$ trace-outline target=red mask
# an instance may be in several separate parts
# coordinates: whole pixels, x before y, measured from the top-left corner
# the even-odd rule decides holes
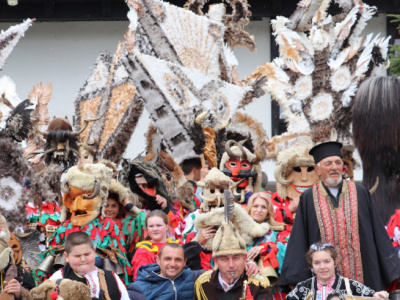
[[[241,174],[241,172],[246,171],[250,172],[252,168],[252,164],[247,160],[233,159],[229,159],[225,164],[226,168],[231,171],[232,175],[230,178],[234,181],[239,181],[242,179]],[[241,188],[245,188],[248,184],[248,179],[246,179],[237,187]]]

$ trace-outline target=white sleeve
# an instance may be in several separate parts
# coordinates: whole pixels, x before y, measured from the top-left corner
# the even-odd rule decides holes
[[[63,275],[61,270],[59,270],[55,272],[48,280],[54,280],[54,281],[58,279],[63,279]]]
[[[125,286],[122,282],[118,275],[117,276],[114,272],[113,275],[117,282],[119,290],[120,290],[121,294],[121,300],[130,300],[130,299]]]

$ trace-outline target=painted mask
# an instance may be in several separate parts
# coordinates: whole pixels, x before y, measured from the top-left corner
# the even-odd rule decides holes
[[[287,186],[287,196],[291,199],[298,197],[308,188],[310,187],[320,179],[313,166],[302,166],[300,167],[298,166],[293,168],[293,170],[286,180],[291,181],[291,184]]]
[[[63,204],[67,207],[71,214],[71,224],[74,226],[83,226],[93,221],[100,214],[100,210],[102,202],[101,197],[99,192],[100,188],[99,184],[96,181],[94,190],[88,191],[82,190],[78,188],[73,186],[69,186],[69,193],[64,194],[63,199]]]

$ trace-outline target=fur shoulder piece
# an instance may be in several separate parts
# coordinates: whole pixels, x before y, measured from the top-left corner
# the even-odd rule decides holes
[[[231,220],[234,225],[238,230],[240,234],[246,243],[247,244],[252,244],[253,238],[263,236],[268,232],[270,228],[268,223],[264,223],[260,224],[253,220],[251,216],[238,204],[235,204],[235,207],[233,219]],[[199,230],[199,232],[209,226],[213,226],[221,224],[224,219],[224,207],[214,209],[210,212],[198,215],[194,221],[195,225]],[[211,249],[212,240],[209,240],[206,245],[207,248]]]

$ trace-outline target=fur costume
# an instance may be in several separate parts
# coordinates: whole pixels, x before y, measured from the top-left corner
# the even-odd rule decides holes
[[[254,41],[243,29],[250,15],[247,1],[228,2],[233,8],[232,14],[227,14],[223,3],[210,6],[209,12],[205,15],[202,11],[204,3],[192,1],[186,5],[188,11],[157,0],[144,0],[134,14],[131,6],[131,29],[140,28],[140,35],[136,36],[137,49],[122,60],[135,85],[137,92],[144,101],[144,106],[149,112],[158,133],[151,131],[151,145],[149,151],[155,151],[162,143],[179,164],[185,159],[201,156],[203,152],[212,167],[216,166],[215,158],[207,157],[208,153],[215,155],[215,150],[211,144],[205,142],[213,138],[212,130],[218,132],[218,128],[236,112],[239,104],[254,96],[254,87],[250,85],[241,85],[235,70],[237,63],[232,50],[237,45],[245,45],[254,50],[255,46]],[[194,125],[196,117],[209,110],[209,115],[197,129]]]
[[[78,97],[75,101],[75,110],[77,117],[77,123],[83,126],[84,122],[84,117],[98,115],[101,117],[88,126],[84,131],[81,140],[82,146],[86,146],[95,158],[95,160],[106,159],[118,164],[122,155],[125,151],[143,110],[143,104],[136,94],[136,90],[129,78],[128,74],[125,69],[120,60],[126,50],[124,44],[120,43],[113,59],[109,53],[101,53],[92,71],[82,88],[80,89]],[[127,38],[127,43],[131,42]]]
[[[79,155],[78,138],[81,131],[73,132],[71,123],[67,119],[61,118],[54,118],[49,124],[47,131],[40,130],[36,119],[34,123],[36,131],[47,139],[43,150],[39,150],[31,152],[29,157],[36,155],[45,155],[45,164],[49,165],[54,163],[60,165],[64,171],[77,163]]]
[[[37,125],[41,131],[49,124],[50,120],[48,113],[48,108],[47,106],[51,98],[52,93],[53,89],[51,84],[44,85],[41,83],[33,87],[27,98],[35,105],[35,109],[32,113],[31,118],[37,121]],[[42,135],[38,134],[37,130],[33,127],[30,131],[27,138],[28,147],[24,151],[24,157],[30,158],[31,153],[45,147],[45,140]],[[30,164],[36,165],[42,163],[41,157],[37,157],[37,159],[29,159]]]
[[[333,1],[343,8],[346,7],[344,14],[331,15],[327,12],[331,2],[325,1],[302,1],[290,18],[279,16],[271,22],[281,56],[270,63],[265,63],[246,79],[253,80],[264,74],[268,79],[263,89],[274,97],[282,107],[288,124],[288,130],[289,134],[311,132],[313,142],[321,142],[330,140],[331,128],[337,129],[338,141],[344,144],[344,150],[353,151],[354,147],[350,130],[351,114],[354,96],[362,79],[371,75],[374,68],[384,66],[387,56],[388,38],[370,35],[362,38],[361,33],[368,21],[376,13],[376,8],[372,7],[361,1]]]
[[[268,223],[264,223],[260,224],[254,221],[250,215],[238,204],[235,204],[234,208],[234,212],[232,222],[239,232],[241,236],[247,244],[252,244],[253,238],[265,235],[269,231],[269,227]],[[195,226],[198,230],[195,240],[197,240],[201,234],[202,230],[210,226],[219,226],[224,219],[224,207],[220,207],[214,209],[210,212],[198,215],[195,220]],[[208,250],[212,250],[213,239],[209,239],[205,246]]]
[[[253,118],[249,115],[241,112],[237,112],[233,117],[230,123],[226,129],[226,139],[231,140],[240,141],[245,140],[244,145],[248,150],[256,155],[255,162],[259,162],[264,161],[267,157],[267,145],[268,137],[266,132],[261,123]],[[221,156],[224,151],[223,149],[221,152]]]
[[[216,168],[212,168],[205,177],[204,182],[199,181],[195,184],[202,188],[202,196],[201,194],[202,202],[200,209],[204,212],[208,212],[211,208],[220,207],[224,206],[225,202],[224,194],[224,190],[229,189],[235,188],[236,186],[232,180],[222,172]]]
[[[7,222],[4,216],[0,214],[0,271],[4,270],[7,267],[11,260],[13,255],[13,251],[8,243],[10,240],[10,233],[8,227]]]
[[[118,180],[123,184],[130,187],[131,191],[136,194],[143,198],[149,210],[160,209],[160,205],[156,201],[156,195],[160,195],[167,200],[167,206],[172,207],[171,196],[165,184],[161,174],[155,162],[153,161],[144,161],[142,156],[139,155],[136,159],[132,160],[129,162],[125,161],[122,165],[123,168],[120,172],[118,176]],[[151,188],[151,192],[142,189],[140,184],[137,183],[136,178],[136,174],[142,174],[147,183],[148,187]]]
[[[82,283],[68,279],[62,279],[58,286],[59,292],[57,299],[63,299],[68,300],[66,299],[85,300],[91,300],[90,287]],[[47,300],[56,299],[51,297],[52,292],[56,289],[56,280],[46,280],[45,282],[30,291],[30,294],[33,300]]]
[[[187,180],[184,175],[182,170],[172,157],[168,153],[164,151],[160,151],[159,153],[150,153],[144,157],[144,161],[153,161],[157,157],[158,159],[156,163],[159,167],[162,174],[167,173],[163,177],[165,182],[169,185],[169,189],[172,198],[177,198],[183,208],[187,209],[189,212],[193,212],[195,208],[192,201],[194,194],[193,189],[191,185]]]
[[[8,30],[0,32],[0,69],[1,71],[8,57],[18,42],[20,38],[24,36],[25,32],[32,24],[34,20],[32,19],[28,19],[19,25],[11,26]]]
[[[10,232],[8,228],[7,222],[4,216],[0,214],[0,272],[2,272],[11,264],[15,263],[14,257],[14,253],[9,243],[10,241]],[[29,291],[21,286],[21,293],[19,299],[24,300],[30,300]],[[18,272],[17,281],[22,282],[23,280],[21,270],[22,268],[19,266],[17,266],[21,268]],[[0,290],[0,296],[2,293],[1,288]],[[4,274],[1,275],[4,276]],[[2,285],[3,288],[3,282]]]
[[[15,228],[25,226],[26,221],[24,216],[25,206],[29,199],[33,199],[36,205],[40,206],[43,199],[50,201],[57,200],[57,196],[47,182],[38,173],[34,172],[26,160],[22,155],[22,150],[19,144],[12,140],[21,140],[25,139],[29,129],[30,123],[30,115],[31,109],[28,110],[29,100],[25,100],[18,105],[11,113],[5,123],[5,128],[0,131],[0,149],[1,154],[0,167],[2,171],[0,178],[0,213],[9,219],[12,232]],[[23,179],[29,179],[30,187],[26,192]]]
[[[376,203],[381,217],[385,224],[400,206],[400,121],[399,117],[400,113],[400,104],[396,95],[400,90],[400,82],[398,78],[390,77],[378,77],[365,80],[361,85],[354,100],[353,115],[353,137],[360,154],[362,160],[363,172],[363,185],[370,189],[379,177],[379,184],[375,192],[371,196]]]
[[[110,187],[121,197],[125,197],[130,195],[129,191],[116,182],[112,183],[113,179],[113,170],[100,163],[93,164],[87,163],[71,167],[67,172],[65,180],[62,184],[62,188],[64,193],[63,200],[64,204],[62,218],[63,221],[51,237],[49,242],[52,247],[50,250],[54,255],[59,253],[58,247],[64,244],[66,236],[71,232],[80,231],[87,233],[96,244],[96,250],[106,253],[106,257],[110,258],[112,262],[122,267],[123,280],[125,284],[129,284],[128,273],[129,275],[130,265],[126,257],[125,243],[124,238],[117,224],[110,218],[105,217],[103,208],[106,204]],[[43,258],[51,253],[48,252],[43,255]],[[67,216],[67,209],[70,211]]]

